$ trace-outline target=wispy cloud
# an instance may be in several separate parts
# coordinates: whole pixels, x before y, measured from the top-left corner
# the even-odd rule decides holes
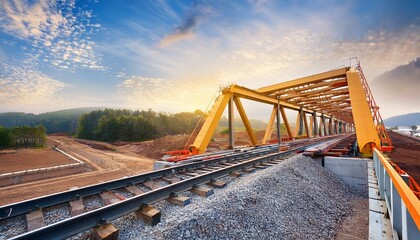
[[[358,56],[364,66],[367,73],[373,78],[402,64],[410,61],[420,56],[420,26],[410,25],[396,31],[391,32],[387,31],[370,31],[360,39],[355,41],[338,41],[333,43],[332,48],[334,51],[333,55],[345,55],[350,57],[354,56]]]
[[[40,0],[30,3],[26,1],[16,0],[3,0],[0,5],[0,28],[6,33],[17,38],[28,42],[31,46],[27,49],[27,53],[35,57],[32,58],[34,64],[41,62],[50,63],[61,68],[83,68],[99,70],[105,69],[100,64],[100,57],[95,53],[96,43],[91,40],[91,36],[102,27],[101,25],[93,23],[92,11],[84,10],[76,7],[75,0],[52,1]]]
[[[68,85],[60,81],[54,79],[46,75],[35,70],[22,67],[13,67],[3,63],[0,67],[1,71],[0,76],[0,109],[10,111],[21,108],[30,109],[33,111],[38,108],[53,101],[59,91],[63,89]]]
[[[145,109],[150,108],[162,111],[174,112],[181,111],[192,111],[196,109],[203,109],[203,105],[210,101],[208,94],[214,95],[217,86],[207,83],[210,81],[205,81],[201,84],[192,85],[190,80],[179,81],[157,78],[138,76],[132,76],[122,81],[118,89],[120,99],[124,102],[125,106],[135,109]]]

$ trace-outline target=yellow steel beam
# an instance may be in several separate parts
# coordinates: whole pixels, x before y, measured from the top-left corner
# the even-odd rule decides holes
[[[278,90],[281,89],[289,88],[306,84],[319,82],[323,80],[329,79],[336,78],[346,77],[346,72],[347,72],[349,68],[345,67],[346,68],[342,68],[314,75],[285,82],[268,86],[261,88],[257,89],[258,92],[262,93],[269,94]]]
[[[272,127],[273,127],[274,120],[276,116],[277,107],[278,106],[274,105],[270,118],[268,125],[266,129],[264,137],[263,136],[262,144],[266,144],[267,140],[270,140],[271,138],[272,133],[273,129]]]
[[[293,137],[298,137],[301,129],[300,128],[300,120],[301,122],[300,110],[297,114],[295,125],[293,133]]]
[[[280,106],[280,112],[284,123],[288,134],[288,137],[291,138],[293,137],[289,123],[287,117],[285,113],[284,107]]]
[[[306,91],[302,93],[298,93],[290,94],[284,97],[280,97],[281,100],[288,100],[297,97],[304,97],[313,95],[319,93],[322,95],[329,94],[327,93],[335,89],[342,88],[344,87],[342,86],[337,86],[339,87],[333,86],[329,86],[327,87],[323,87],[323,88],[311,91]]]
[[[311,135],[309,131],[307,119],[306,113],[302,111],[302,114],[304,125],[305,130],[306,134],[307,137],[311,137]]]
[[[254,146],[257,145],[257,142],[255,134],[252,129],[251,125],[248,118],[247,117],[245,111],[241,102],[239,98],[234,96],[233,98],[235,102],[235,104],[240,115],[243,123],[245,127],[249,137],[252,145]]]
[[[372,143],[379,147],[382,146],[377,132],[375,127],[370,108],[366,99],[366,95],[362,86],[360,77],[358,72],[352,70],[347,72],[347,77],[353,116],[356,132],[359,149],[363,157],[368,157],[372,156],[371,143]]]
[[[299,87],[287,89],[283,89],[280,91],[273,93],[273,95],[278,95],[280,96],[285,94],[298,93],[303,93],[307,91],[318,90],[318,88],[319,88],[327,86],[332,86],[338,84],[345,84],[346,86],[347,81],[345,78],[344,79],[340,79],[336,80],[326,81],[318,83],[313,83],[306,85],[302,87],[299,86]]]
[[[298,106],[282,101],[279,102],[277,99],[263,95],[254,90],[249,89],[241,86],[235,85],[233,85],[228,88],[224,89],[223,92],[229,92],[239,97],[255,101],[268,104],[272,104],[274,105],[279,103],[280,105],[290,109],[298,110],[301,108]],[[311,112],[310,110],[305,109],[303,110]]]
[[[213,106],[203,125],[194,142],[190,148],[190,151],[194,153],[204,153],[208,145],[215,130],[227,104],[232,96],[232,93],[225,93],[220,95]]]
[[[309,132],[308,137],[313,137],[314,135],[314,131],[313,127],[314,123],[314,117],[312,114],[310,117],[309,128]]]

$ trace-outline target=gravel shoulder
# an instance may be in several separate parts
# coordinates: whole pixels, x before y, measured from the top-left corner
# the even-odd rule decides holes
[[[356,205],[362,200],[367,198],[366,194],[360,193],[344,184],[333,174],[327,171],[308,157],[298,155],[275,166],[242,177],[236,180],[229,177],[223,178],[228,182],[228,187],[219,190],[215,188],[215,194],[207,198],[192,196],[192,203],[184,208],[168,204],[164,201],[154,205],[162,211],[162,222],[154,227],[146,226],[132,214],[112,222],[120,230],[118,239],[261,239],[335,239],[339,231],[343,232],[341,225],[345,220],[347,225],[359,220],[355,217],[360,208],[353,213]],[[368,221],[358,223],[361,228],[360,232],[353,235],[351,239],[365,238],[368,227]],[[85,234],[83,238],[89,238],[89,234]],[[191,196],[189,192],[182,195]],[[342,235],[339,239],[345,239]]]

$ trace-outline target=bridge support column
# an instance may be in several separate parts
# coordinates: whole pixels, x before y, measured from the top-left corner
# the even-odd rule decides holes
[[[277,123],[276,121],[277,129],[277,137],[279,145],[281,144],[281,128],[280,111],[280,106],[281,105],[277,104],[276,109],[276,113]]]
[[[318,125],[317,120],[317,116],[315,112],[312,114],[313,124],[313,133],[315,137],[319,136],[317,125]]]
[[[300,112],[301,110],[301,115],[303,119],[304,129],[305,127],[306,137],[309,138],[312,136],[312,135],[309,130],[307,119],[306,112],[301,109]]]
[[[273,127],[274,120],[276,116],[277,108],[277,107],[275,104],[274,107],[273,107],[269,122],[268,123],[263,140],[262,139],[262,144],[266,144],[267,140],[270,140],[271,138]]]
[[[235,145],[234,132],[234,108],[233,104],[234,104],[233,100],[233,96],[229,99],[228,106],[228,119],[229,137],[229,148],[233,149]]]
[[[284,108],[285,107],[281,106],[280,107],[281,116],[285,125],[288,135],[289,138],[293,138],[292,132],[288,121],[287,117],[285,113]]]
[[[358,72],[350,70],[346,73],[349,91],[351,106],[352,104],[352,113],[356,129],[356,132],[359,150],[363,157],[372,157],[372,144],[377,146],[381,146],[381,142],[373,120],[371,110],[366,98],[367,97],[364,89],[362,85],[362,81]]]

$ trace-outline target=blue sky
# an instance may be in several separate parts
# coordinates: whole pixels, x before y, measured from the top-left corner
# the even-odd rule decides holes
[[[69,108],[98,106],[105,107],[137,109],[150,109],[168,112],[190,111],[206,108],[212,97],[220,87],[232,83],[252,88],[256,88],[328,70],[349,64],[349,58],[357,56],[370,82],[382,74],[407,63],[420,56],[420,1],[272,1],[268,0],[250,1],[113,1],[109,0],[89,1],[37,1],[1,0],[0,7],[0,111],[18,111],[38,113]],[[417,111],[419,107],[402,104],[401,108],[393,109],[381,108],[383,117]],[[258,118],[261,108],[245,102],[250,117]],[[388,97],[372,90],[379,104]]]

